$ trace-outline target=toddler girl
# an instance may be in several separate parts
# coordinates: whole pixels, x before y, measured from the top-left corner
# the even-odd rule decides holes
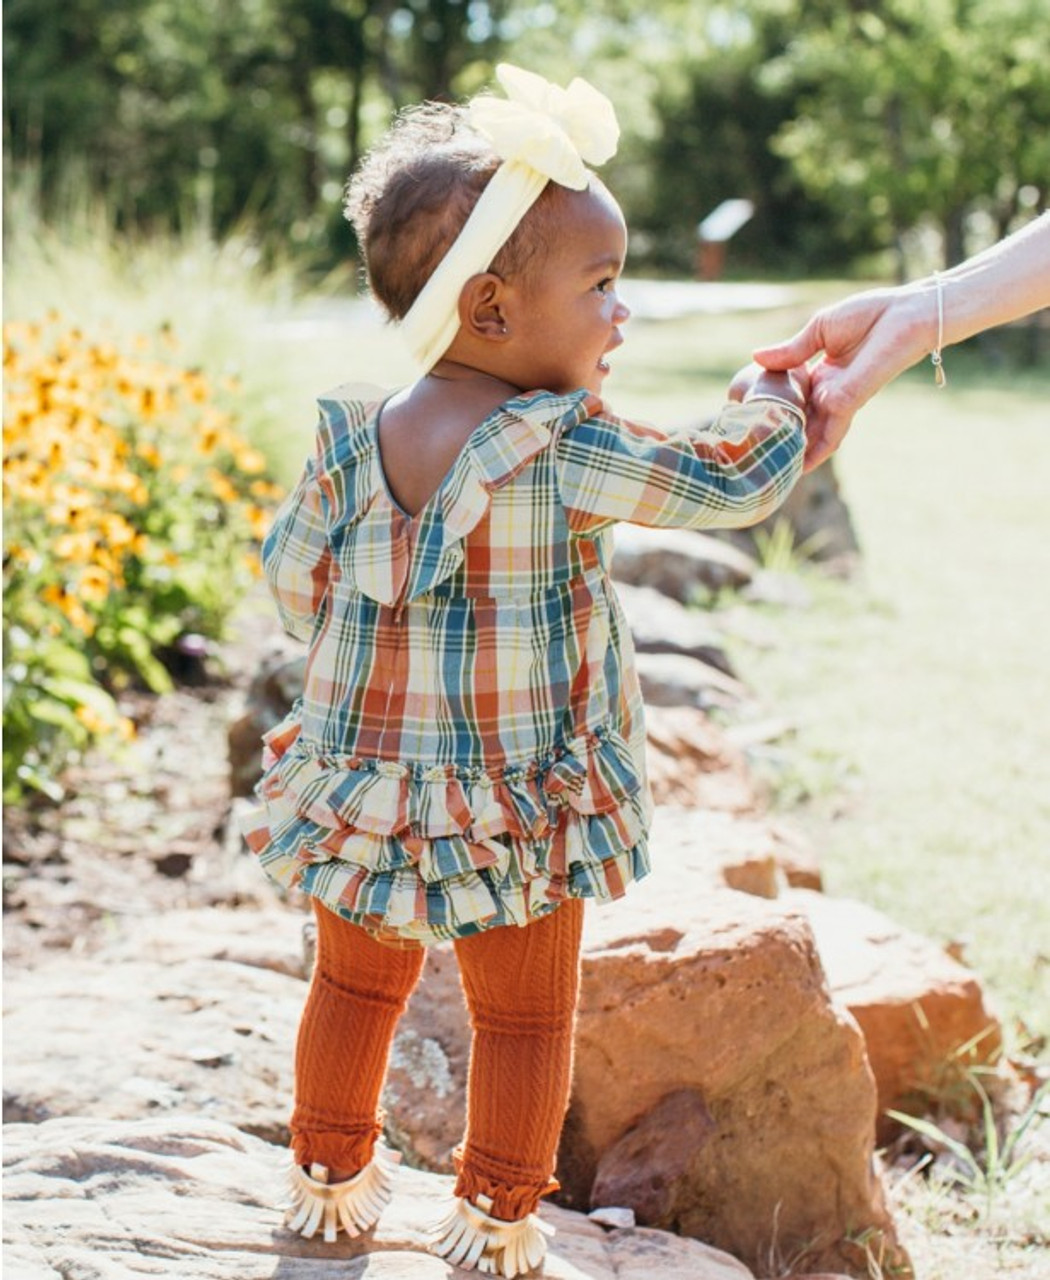
[[[556,1150],[569,1094],[584,899],[614,900],[649,869],[642,707],[627,626],[608,577],[615,522],[684,527],[741,526],[764,518],[786,495],[803,465],[802,397],[786,374],[745,377],[713,426],[677,437],[613,417],[598,396],[629,312],[616,293],[627,241],[620,207],[588,168],[614,152],[618,131],[610,103],[580,79],[565,90],[506,65],[497,72],[509,98],[479,97],[464,108],[429,104],[404,114],[351,180],[347,199],[375,296],[403,329],[425,372],[411,387],[378,399],[342,388],[321,399],[316,449],[264,545],[264,562],[285,628],[310,643],[303,697],[268,739],[261,809],[247,838],[269,874],[310,894],[318,923],[317,962],[298,1037],[293,1131],[295,1229],[356,1234],[373,1226],[389,1197],[395,1156],[378,1145],[380,1094],[396,1024],[421,973],[426,944],[453,941],[472,1025],[467,1132],[456,1154],[456,1201],[432,1248],[458,1265],[512,1278],[540,1264],[548,1231],[533,1212],[553,1181]]]

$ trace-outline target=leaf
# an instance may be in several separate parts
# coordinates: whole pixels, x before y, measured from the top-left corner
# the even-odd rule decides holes
[[[170,675],[161,663],[155,657],[148,639],[142,634],[129,627],[121,627],[117,633],[118,641],[132,659],[136,671],[153,693],[169,693],[174,687]]]
[[[23,764],[18,767],[16,774],[19,781],[42,793],[55,803],[61,802],[65,795],[65,791],[56,781],[32,766]]]
[[[108,719],[115,720],[118,715],[116,704],[111,695],[94,682],[80,680],[64,677],[52,677],[41,681],[41,688],[53,697],[71,706],[83,706],[89,708],[97,714]]]
[[[967,1168],[972,1171],[973,1180],[978,1181],[983,1180],[983,1173],[974,1155],[964,1143],[948,1135],[933,1122],[893,1110],[887,1110],[887,1115],[947,1149]]]
[[[36,651],[36,657],[46,670],[55,674],[87,681],[91,679],[91,667],[87,656],[81,651],[61,641],[51,641],[40,646]]]
[[[29,714],[35,720],[59,729],[79,745],[87,741],[88,733],[85,727],[77,718],[69,706],[64,702],[42,697],[28,705]]]

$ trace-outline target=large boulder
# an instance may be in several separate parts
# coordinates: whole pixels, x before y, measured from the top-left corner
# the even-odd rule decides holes
[[[635,664],[644,700],[648,706],[699,708],[706,711],[714,708],[727,709],[738,705],[746,696],[746,688],[741,682],[708,663],[684,653],[670,652],[639,652]]]
[[[633,586],[620,582],[617,589],[632,635],[636,651],[677,653],[698,659],[730,676],[735,674],[725,649],[724,638],[713,621],[711,613],[696,609],[688,609],[671,597],[649,586]]]
[[[655,803],[707,811],[713,810],[752,814],[758,806],[756,792],[744,754],[715,722],[697,707],[671,706],[667,707],[648,707],[646,711],[647,744],[646,755],[648,774]]]
[[[626,524],[617,526],[613,574],[619,582],[652,588],[684,604],[708,593],[746,586],[758,568],[755,559],[726,542],[707,534],[682,529],[652,529]]]
[[[132,1122],[75,1117],[31,1125],[8,1125],[4,1132],[5,1194],[4,1236],[5,1272],[13,1280],[124,1280],[128,1277],[161,1275],[186,1280],[441,1280],[469,1274],[426,1253],[427,1231],[443,1217],[450,1203],[452,1180],[403,1168],[394,1198],[374,1231],[353,1241],[341,1235],[334,1245],[293,1235],[282,1222],[286,1153],[228,1125],[187,1114]],[[555,1280],[755,1280],[750,1269],[713,1247],[647,1229],[605,1230],[582,1215],[545,1204],[541,1215],[555,1230],[543,1275]]]
[[[891,1139],[897,1127],[885,1113],[890,1108],[923,1115],[933,1102],[941,1110],[968,1118],[978,1098],[970,1083],[972,1070],[997,1061],[1002,1053],[1002,1027],[977,975],[930,940],[899,925],[868,905],[797,889],[788,900],[807,914],[834,997],[854,1015],[865,1036],[869,1058],[878,1086],[878,1140]]]
[[[5,984],[5,1032],[9,1046],[4,1071],[4,1118],[8,1121],[37,1121],[71,1115],[130,1119],[179,1111],[227,1122],[274,1142],[285,1142],[292,1087],[293,1046],[305,989],[301,979],[300,922],[289,912],[212,911],[172,913],[93,957],[58,960],[29,971],[9,971]]]
[[[289,646],[294,643],[289,637],[288,644],[274,649],[264,657],[248,688],[243,713],[230,724],[228,732],[228,753],[230,768],[230,792],[234,797],[250,795],[261,772],[261,740],[287,713],[296,697],[301,693],[305,674],[306,659],[302,644],[297,651],[289,652]]]
[[[778,903],[719,889],[694,894],[678,866],[642,885],[622,909],[591,912],[586,932],[573,1097],[562,1149],[561,1176],[567,1203],[584,1206],[597,1194],[635,1207],[641,1221],[709,1241],[750,1263],[776,1256],[865,1276],[868,1258],[858,1239],[905,1266],[874,1165],[876,1091],[858,1026],[830,997],[811,930],[803,915]]]

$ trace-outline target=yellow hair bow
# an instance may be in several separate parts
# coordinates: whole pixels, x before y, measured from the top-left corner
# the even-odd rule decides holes
[[[615,152],[619,137],[619,128],[611,101],[578,76],[564,89],[529,71],[503,63],[496,68],[496,76],[508,96],[505,100],[486,95],[473,99],[468,106],[470,124],[489,141],[503,160],[522,162],[561,185],[580,191],[587,186],[586,164],[603,165]]]

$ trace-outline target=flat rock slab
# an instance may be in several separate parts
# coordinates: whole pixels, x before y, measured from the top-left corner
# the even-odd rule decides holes
[[[395,1197],[375,1231],[353,1242],[341,1236],[335,1245],[301,1239],[285,1228],[279,1208],[283,1195],[285,1152],[232,1127],[195,1116],[171,1116],[134,1122],[65,1118],[34,1125],[8,1125],[4,1132],[5,1197],[4,1232],[5,1274],[16,1280],[119,1280],[141,1276],[175,1277],[179,1280],[445,1280],[469,1274],[426,1253],[427,1231],[447,1213],[453,1186],[451,1178],[402,1169]],[[541,1216],[556,1229],[543,1274],[551,1280],[752,1280],[752,1272],[733,1258],[703,1244],[644,1229],[606,1231],[579,1214],[545,1205]]]
[[[294,939],[301,929],[293,913],[281,912],[280,933],[266,938],[265,925],[278,913],[224,912],[179,912],[163,918],[138,941],[125,940],[100,957],[56,961],[27,972],[9,972],[4,986],[5,1030],[8,1046],[4,1076],[4,1120],[39,1121],[67,1114],[127,1119],[170,1111],[187,1112],[229,1122],[271,1141],[284,1142],[292,1081],[292,1049],[306,987],[287,971],[295,967]],[[255,937],[247,934],[254,915]]]

